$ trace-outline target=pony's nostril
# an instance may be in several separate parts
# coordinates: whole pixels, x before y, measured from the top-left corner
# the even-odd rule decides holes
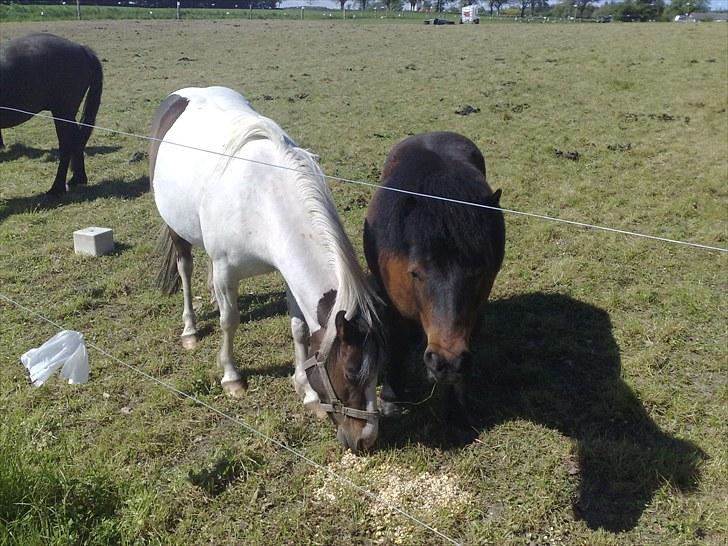
[[[454,365],[454,369],[459,372],[465,372],[471,367],[473,359],[472,353],[468,351],[465,351],[456,359]]]
[[[430,365],[434,363],[435,356],[436,356],[434,352],[432,351],[426,351],[424,357],[425,364]]]

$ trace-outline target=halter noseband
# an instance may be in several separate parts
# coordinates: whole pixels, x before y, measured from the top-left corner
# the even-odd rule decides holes
[[[319,360],[319,353],[317,352],[304,363],[304,371],[308,371],[311,368],[316,367],[320,378],[328,398],[326,401],[320,400],[320,405],[322,409],[328,413],[338,414],[364,420],[368,420],[378,418],[379,414],[375,411],[361,410],[345,406],[335,393],[327,370],[324,362]],[[320,399],[322,394],[318,393]]]

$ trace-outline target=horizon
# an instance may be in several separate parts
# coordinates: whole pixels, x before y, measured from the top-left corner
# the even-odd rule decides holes
[[[340,2],[337,0],[284,0],[279,3],[281,8],[308,7],[316,7],[334,9],[340,9]],[[708,0],[709,8],[712,11],[728,11],[728,0]],[[354,2],[351,0],[347,0],[347,9]],[[606,0],[598,0],[597,3],[600,4],[605,3]]]

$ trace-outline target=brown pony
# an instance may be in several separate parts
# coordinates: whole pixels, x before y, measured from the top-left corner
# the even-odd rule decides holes
[[[473,362],[470,340],[504,258],[505,229],[502,211],[416,196],[413,192],[493,207],[499,207],[500,190],[493,193],[486,182],[484,157],[473,142],[461,135],[448,132],[437,132],[408,137],[393,148],[384,165],[381,187],[377,190],[369,206],[364,227],[364,252],[369,266],[379,284],[388,305],[389,359],[381,395],[383,413],[390,414],[398,411],[393,402],[404,400],[404,360],[413,342],[413,336],[425,334],[427,345],[423,356],[428,378],[448,386],[451,411],[467,422],[465,385],[468,371]]]
[[[103,78],[102,66],[98,58],[90,48],[48,33],[34,33],[8,41],[0,46],[0,106],[11,109],[0,108],[0,129],[13,127],[26,121],[41,110],[50,110],[54,118],[73,121],[86,94],[86,99],[81,120],[82,125],[56,120],[55,127],[59,143],[59,166],[49,194],[63,194],[66,190],[66,180],[69,164],[74,172],[68,186],[87,184],[83,152],[92,130],[100,103]],[[4,146],[0,132],[0,148]]]

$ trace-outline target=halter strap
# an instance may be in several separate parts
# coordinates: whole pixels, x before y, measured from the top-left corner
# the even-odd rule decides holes
[[[326,402],[320,401],[320,405],[323,410],[329,413],[333,413],[364,420],[378,418],[379,414],[375,411],[361,410],[345,406],[336,394],[331,383],[329,375],[324,363],[318,359],[318,351],[304,363],[304,371],[314,367],[318,370],[321,381],[328,397]]]

